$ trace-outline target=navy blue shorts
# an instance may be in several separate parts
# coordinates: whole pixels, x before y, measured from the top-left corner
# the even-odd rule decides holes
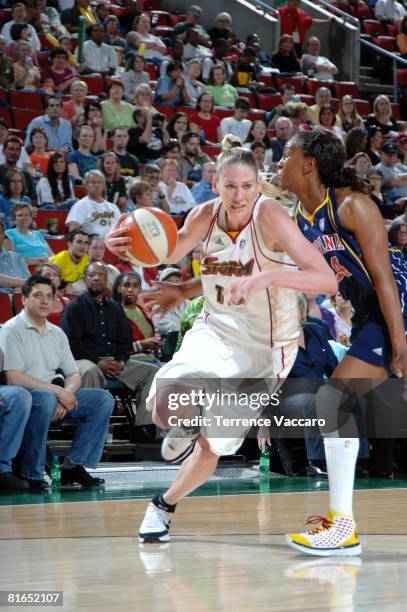
[[[358,331],[352,333],[351,345],[347,352],[347,354],[373,365],[380,367],[384,367],[389,366],[392,358],[392,352],[390,340],[386,324],[377,321],[368,319]],[[407,327],[407,320],[405,320],[405,330]]]

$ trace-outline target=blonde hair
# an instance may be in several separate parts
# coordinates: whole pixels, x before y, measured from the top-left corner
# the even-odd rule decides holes
[[[223,151],[217,159],[216,168],[216,177],[219,178],[223,170],[227,167],[236,164],[240,164],[245,165],[252,169],[256,177],[258,176],[258,169],[256,160],[251,150],[240,147],[233,147],[233,148]]]
[[[221,143],[221,146],[222,152],[229,151],[234,148],[238,147],[242,147],[243,143],[242,143],[241,139],[229,133],[225,135]]]

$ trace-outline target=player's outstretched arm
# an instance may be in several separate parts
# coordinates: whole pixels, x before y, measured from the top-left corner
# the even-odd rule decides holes
[[[393,355],[391,367],[396,376],[403,377],[407,381],[407,345],[399,295],[396,283],[392,271],[388,250],[388,237],[378,209],[368,197],[360,193],[353,193],[346,197],[343,203],[339,208],[339,215],[342,225],[354,235],[360,247],[365,264],[377,294],[381,309],[386,322],[391,342]]]
[[[335,275],[317,249],[305,239],[295,224],[281,207],[274,202],[268,201],[267,205],[263,205],[260,212],[259,225],[262,229],[262,233],[265,245],[268,249],[276,251],[284,251],[300,269],[289,270],[287,265],[282,265],[280,270],[269,270],[235,282],[228,286],[225,295],[228,304],[238,304],[248,301],[253,294],[272,285],[309,293],[323,293],[331,296],[337,292],[337,283]]]
[[[186,299],[192,298],[202,294],[202,285],[200,276],[178,284],[167,282],[157,282],[153,284],[152,288],[144,291],[140,293],[140,296],[148,307],[152,307],[157,306],[164,310],[171,310],[181,302]]]

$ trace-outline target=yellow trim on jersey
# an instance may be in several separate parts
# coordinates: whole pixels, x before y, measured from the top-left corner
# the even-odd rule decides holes
[[[388,250],[391,252],[402,253],[401,249],[396,248],[392,247],[388,247]]]
[[[227,231],[227,234],[234,240],[236,237],[240,232],[241,231]]]
[[[297,208],[297,209],[302,216],[313,226],[315,216],[319,210],[320,210],[326,205],[329,200],[329,189],[327,189],[325,198],[324,199],[322,203],[316,208],[312,214],[308,215],[306,215],[302,209],[302,203],[300,202]]]

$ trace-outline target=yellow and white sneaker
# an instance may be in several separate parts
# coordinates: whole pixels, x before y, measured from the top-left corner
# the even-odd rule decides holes
[[[306,524],[314,524],[321,523],[321,525],[311,530],[300,533],[292,533],[286,535],[287,543],[293,548],[301,552],[312,555],[321,556],[355,556],[361,554],[361,546],[356,533],[356,526],[352,517],[347,515],[340,514],[330,510],[327,517],[313,516],[308,518]]]

